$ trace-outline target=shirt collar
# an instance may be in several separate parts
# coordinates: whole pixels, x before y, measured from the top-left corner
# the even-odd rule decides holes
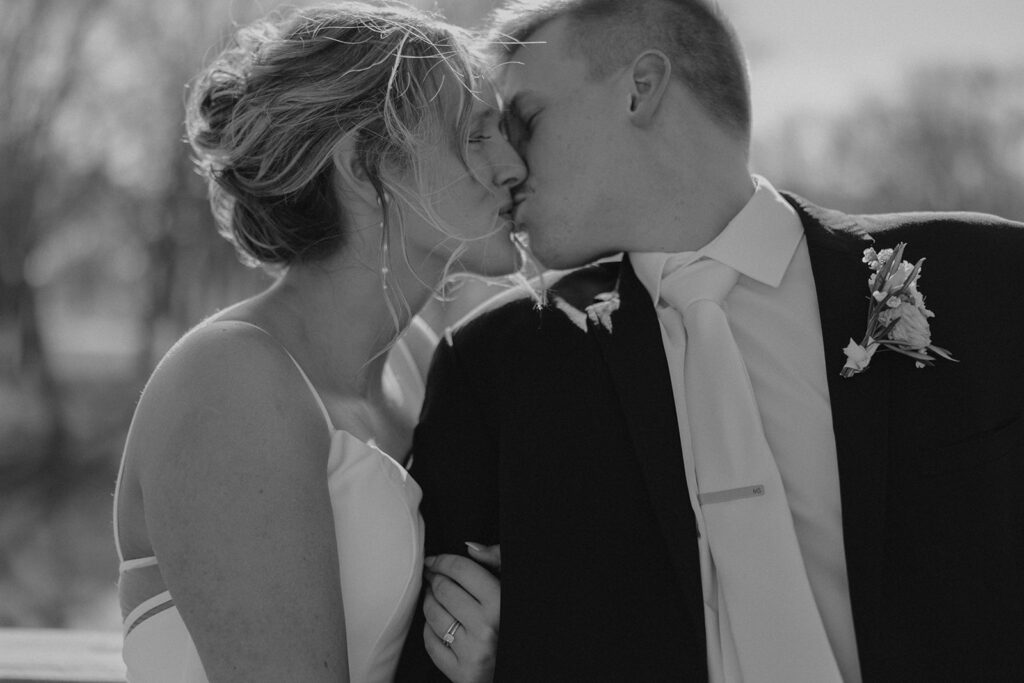
[[[712,258],[735,269],[741,274],[772,287],[778,287],[803,236],[803,227],[796,212],[765,178],[754,174],[755,192],[741,211],[730,221],[719,235],[698,251],[678,253],[648,252],[634,252],[629,255],[636,274],[656,304],[660,298],[661,279],[667,262],[671,257],[674,266],[679,267],[703,257]]]

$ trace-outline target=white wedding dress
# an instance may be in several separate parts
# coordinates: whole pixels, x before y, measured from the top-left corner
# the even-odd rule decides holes
[[[327,471],[339,556],[351,683],[382,683],[392,680],[420,593],[423,553],[423,523],[418,510],[422,490],[404,468],[378,448],[334,427],[319,394],[296,362],[297,368],[316,398],[332,435]],[[124,629],[123,657],[130,683],[207,683],[207,678],[193,642],[160,574],[158,557],[124,558],[117,532],[117,498],[120,488],[120,476],[115,494],[114,536],[120,563],[119,589]],[[422,405],[424,382],[407,348],[400,341],[390,354],[384,380],[399,382],[405,397]]]

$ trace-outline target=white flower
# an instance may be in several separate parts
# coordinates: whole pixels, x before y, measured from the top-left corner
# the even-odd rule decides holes
[[[934,315],[925,305],[925,301],[917,286],[924,257],[913,264],[902,259],[906,244],[900,242],[895,249],[887,249],[877,252],[873,249],[864,249],[862,261],[873,271],[868,280],[870,300],[867,328],[863,341],[858,345],[852,338],[844,350],[847,360],[840,374],[848,378],[866,369],[875,351],[882,347],[913,358],[918,369],[932,364],[936,357],[956,362],[949,351],[932,344],[928,319]]]
[[[887,289],[891,292],[897,290],[902,287],[915,267],[907,261],[903,261],[902,263],[892,269],[886,283]]]
[[[588,317],[595,325],[599,324],[610,333],[613,331],[612,314],[620,307],[620,300],[617,290],[596,295],[596,302],[590,305],[582,312],[557,295],[553,298],[556,308],[564,313],[570,321],[584,332],[588,331],[587,321]]]
[[[878,348],[878,344],[868,337],[867,348],[858,344],[851,338],[849,343],[844,351],[848,359],[844,367],[851,369],[851,374],[860,372],[867,368],[873,355]]]
[[[596,324],[600,323],[610,334],[613,330],[612,320],[611,315],[618,310],[620,303],[618,292],[614,292],[603,293],[596,296],[597,302],[587,307],[586,312],[591,321]]]
[[[898,310],[900,314],[890,334],[890,338],[897,341],[909,343],[912,348],[924,350],[931,344],[930,327],[927,318],[934,315],[926,309],[920,309],[910,303],[902,303]]]
[[[898,308],[890,308],[879,313],[878,319],[883,326],[887,326],[900,317],[902,311]]]
[[[907,291],[911,296],[913,304],[918,308],[924,310],[925,308],[924,298],[917,288],[916,283],[912,283],[908,288]],[[927,315],[928,317],[932,317],[930,310]]]
[[[587,333],[587,316],[584,312],[580,311],[569,304],[561,297],[555,296],[554,301],[556,308],[563,312],[569,320],[583,331]]]

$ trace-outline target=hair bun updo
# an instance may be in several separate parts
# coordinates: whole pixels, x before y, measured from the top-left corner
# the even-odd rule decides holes
[[[249,68],[255,56],[250,49],[239,44],[224,51],[191,85],[192,95],[186,122],[190,142],[197,153],[215,159],[223,156],[224,135],[230,124],[234,110],[246,91]]]
[[[191,82],[186,119],[187,134],[201,172],[207,179],[211,206],[220,230],[247,263],[280,266],[320,259],[333,253],[345,243],[345,215],[334,186],[333,152],[341,139],[356,130],[357,155],[383,202],[388,180],[381,175],[382,168],[411,163],[424,123],[467,118],[468,107],[461,101],[458,113],[445,112],[446,103],[428,88],[438,77],[433,70],[441,63],[471,93],[482,64],[466,47],[456,29],[417,10],[400,6],[374,6],[354,1],[320,7],[293,9],[258,21],[235,32],[230,44]]]

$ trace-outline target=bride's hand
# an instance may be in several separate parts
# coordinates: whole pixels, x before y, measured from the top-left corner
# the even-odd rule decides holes
[[[452,681],[459,683],[490,682],[493,678],[498,638],[500,611],[500,581],[479,562],[489,566],[496,571],[500,571],[500,547],[496,545],[484,548],[467,542],[472,559],[456,555],[444,554],[426,559],[427,570],[425,574],[428,584],[423,606],[426,622],[423,636],[427,651],[436,666]]]

